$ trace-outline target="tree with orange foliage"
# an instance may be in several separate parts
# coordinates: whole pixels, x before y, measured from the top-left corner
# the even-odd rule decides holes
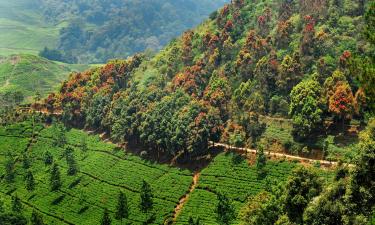
[[[336,118],[344,124],[345,120],[349,120],[351,119],[355,109],[355,102],[353,94],[351,89],[348,83],[346,82],[341,82],[336,85],[333,95],[330,96],[329,101],[329,111],[334,114]]]

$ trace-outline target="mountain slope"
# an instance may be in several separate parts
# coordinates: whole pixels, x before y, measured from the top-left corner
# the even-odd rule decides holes
[[[371,114],[374,96],[367,78],[373,76],[373,63],[367,63],[374,49],[361,32],[365,24],[363,15],[365,2],[346,2],[343,6],[340,2],[300,1],[246,1],[238,0],[220,10],[198,28],[184,33],[181,38],[172,42],[154,57],[137,55],[126,60],[113,60],[103,67],[72,76],[70,80],[64,83],[61,92],[50,96],[46,101],[48,110],[63,111],[63,118],[68,122],[107,130],[115,140],[141,144],[152,151],[188,158],[206,151],[209,140],[220,141],[240,146],[256,146],[259,140],[263,138],[268,149],[299,154],[327,156],[335,158],[345,156],[350,160],[352,154],[350,146],[357,141],[356,134],[361,127],[348,125],[352,118],[363,122],[365,113]],[[333,138],[343,131],[346,138]],[[325,142],[333,146],[329,151],[322,149],[327,149]],[[361,66],[352,66],[362,60]],[[269,117],[282,117],[280,121]]]
[[[20,0],[14,1],[0,0],[0,55],[5,56],[22,53],[35,55],[46,46],[50,48],[55,47],[58,41],[59,31],[65,24],[49,24],[45,21],[41,10],[39,10],[37,0]]]
[[[69,26],[61,30],[58,49],[62,51],[64,58],[70,62],[90,63],[97,62],[105,62],[109,59],[114,58],[123,58],[148,49],[159,50],[171,40],[179,35],[185,30],[197,25],[213,11],[223,5],[227,0],[155,0],[147,0],[135,1],[131,0],[119,1],[111,0],[103,1],[71,0],[67,1],[45,0],[41,0],[41,6],[45,17],[50,20],[55,22],[67,20],[70,22]]]
[[[74,65],[60,64],[37,56],[29,55],[15,55],[5,58],[0,58],[0,93],[13,92],[19,91],[24,95],[26,102],[30,102],[37,92],[43,96],[45,96],[51,92],[56,91],[61,82],[68,77],[68,74],[73,71],[81,71],[88,68],[88,66],[77,66],[74,69]]]

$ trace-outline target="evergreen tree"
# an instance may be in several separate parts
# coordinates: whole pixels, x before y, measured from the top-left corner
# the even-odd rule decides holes
[[[126,195],[122,192],[120,191],[118,199],[118,203],[117,205],[115,218],[118,220],[121,220],[121,223],[123,219],[127,219],[129,215],[129,210],[128,203]]]
[[[81,141],[81,149],[83,152],[87,152],[88,149],[87,140],[86,136],[82,136]]]
[[[200,225],[200,218],[198,217],[195,221],[191,215],[189,218],[188,224],[191,225]]]
[[[71,176],[76,174],[78,170],[76,161],[74,157],[73,149],[71,147],[67,147],[65,151],[65,155],[68,167],[67,173],[70,177]]]
[[[22,160],[24,170],[25,169],[29,169],[30,167],[30,161],[26,153],[23,153]]]
[[[101,222],[101,225],[110,225],[111,223],[112,222],[107,208],[105,208]]]
[[[21,212],[23,208],[21,201],[17,195],[13,196],[12,197],[12,211],[16,213],[21,213]]]
[[[52,191],[56,191],[60,188],[62,184],[61,183],[60,173],[58,165],[56,164],[57,163],[53,164],[51,171],[50,183],[51,189]]]
[[[5,211],[4,207],[4,203],[2,198],[0,198],[0,214],[4,212]]]
[[[258,144],[257,156],[256,161],[256,166],[258,173],[258,175],[263,176],[265,173],[266,160],[267,160],[266,155],[264,153],[264,148],[263,144]]]
[[[15,165],[14,159],[10,156],[8,156],[8,158],[6,162],[5,163],[5,178],[8,183],[10,183],[14,181],[15,175],[14,169]]]
[[[147,211],[151,209],[153,205],[153,201],[152,199],[153,197],[151,188],[149,184],[144,180],[143,179],[143,183],[141,189],[141,207],[142,211]]]
[[[31,171],[28,171],[26,175],[25,176],[26,188],[29,192],[30,191],[34,190],[35,186],[35,182],[34,177]]]
[[[47,165],[51,165],[53,162],[53,158],[52,154],[48,151],[47,150],[44,154],[44,163]]]
[[[216,209],[217,217],[218,221],[222,224],[229,224],[230,222],[234,217],[234,210],[230,203],[228,198],[224,195],[220,193],[217,195],[218,199],[218,203]]]
[[[53,128],[53,136],[54,144],[59,147],[63,147],[65,146],[67,142],[66,137],[66,130],[63,124],[61,123],[54,123]]]
[[[34,210],[32,211],[34,212],[32,212],[30,221],[31,225],[44,225],[43,219],[42,215],[41,215]]]

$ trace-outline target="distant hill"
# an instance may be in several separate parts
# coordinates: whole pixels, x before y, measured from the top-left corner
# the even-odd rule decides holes
[[[57,63],[37,56],[29,55],[12,55],[12,56],[0,58],[0,93],[19,91],[23,93],[26,98],[26,102],[30,101],[37,91],[43,96],[53,91],[56,91],[62,80],[67,79],[69,73],[73,71],[81,71],[88,68],[88,66],[72,65]]]
[[[58,49],[63,54],[57,59],[72,63],[102,63],[113,58],[123,58],[148,48],[159,50],[172,39],[180,35],[183,31],[199,24],[213,11],[220,7],[229,0],[146,0],[139,1],[129,0],[118,1],[114,0],[94,0],[67,0],[63,1],[53,0],[20,0],[14,1],[0,0],[0,55],[7,55],[25,53],[35,55],[46,47],[50,49]],[[48,57],[52,54],[44,54],[43,57]],[[54,56],[48,59],[56,59]]]
[[[38,7],[38,0],[15,0],[17,1],[0,0],[0,55],[4,56],[23,53],[37,55],[39,51],[43,49],[46,46],[51,48],[57,45],[60,28],[67,25],[66,23],[53,24],[45,22],[42,11]]]

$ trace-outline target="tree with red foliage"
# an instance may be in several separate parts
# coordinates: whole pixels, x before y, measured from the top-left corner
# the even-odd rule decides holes
[[[282,0],[281,5],[280,3],[279,14],[279,20],[280,22],[284,22],[288,20],[292,15],[294,10],[294,4],[295,4],[294,0]]]
[[[330,96],[329,101],[329,111],[334,114],[337,120],[342,122],[344,124],[345,120],[350,120],[355,110],[355,102],[352,91],[348,83],[346,82],[341,82],[336,85],[333,95]]]
[[[187,31],[183,34],[182,39],[182,59],[185,65],[191,65],[193,62],[193,55],[192,50],[193,46],[192,45],[192,41],[194,34],[194,32],[192,31]]]

